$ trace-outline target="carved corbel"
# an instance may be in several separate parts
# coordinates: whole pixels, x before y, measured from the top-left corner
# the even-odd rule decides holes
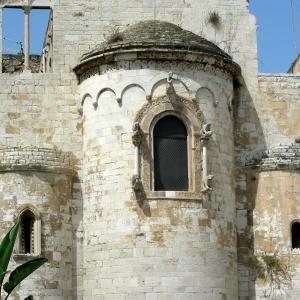
[[[139,147],[141,142],[142,136],[142,131],[138,122],[134,124],[133,129],[132,141],[134,145],[134,146]]]
[[[174,75],[172,71],[171,70],[168,74],[167,81],[168,85],[171,85],[173,80],[173,75]]]
[[[95,110],[98,108],[98,102],[96,101],[94,101],[93,104],[92,104]]]
[[[142,187],[141,181],[139,175],[133,175],[132,178],[132,189],[136,192],[140,191]]]
[[[132,177],[132,187],[135,192],[137,192],[142,189],[141,188],[140,169],[140,156],[139,158],[140,147],[142,139],[142,131],[138,122],[134,124],[133,129],[132,141],[135,147],[135,158],[134,173]]]
[[[83,108],[82,107],[78,107],[77,110],[78,113],[81,117],[83,114]]]
[[[207,192],[212,190],[211,183],[214,177],[213,175],[209,174],[208,173],[208,151],[207,151],[209,139],[210,139],[212,135],[211,124],[204,124],[204,125],[202,129],[202,135],[201,139],[203,143],[203,163],[202,170],[203,168],[202,185],[202,192]]]
[[[209,140],[212,135],[211,124],[207,123],[209,124],[204,124],[202,128],[202,136],[201,138],[204,142],[204,140],[207,141]]]
[[[205,192],[212,191],[211,183],[214,177],[215,176],[210,174],[203,178],[202,183],[203,187],[202,185],[202,192]]]

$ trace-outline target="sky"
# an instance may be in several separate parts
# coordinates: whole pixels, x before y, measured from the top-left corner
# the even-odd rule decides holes
[[[8,53],[15,54],[20,52],[21,46],[16,42],[23,42],[24,38],[24,18],[22,9],[4,9],[3,14],[3,36],[4,38],[3,43],[4,53]],[[30,14],[30,44],[31,48],[30,50],[31,54],[41,54],[42,51],[45,33],[47,29],[48,22],[50,10],[40,9],[33,9]]]
[[[291,64],[300,52],[300,0],[250,0],[249,11],[256,16],[258,28],[257,31],[259,64],[259,71],[263,73],[285,73],[289,68]],[[20,52],[20,44],[15,43],[23,40],[23,13],[21,9],[4,9],[3,16],[3,35],[6,39],[3,41],[4,53],[16,53]],[[49,10],[40,10],[36,9],[31,12],[30,23],[30,30],[31,34],[30,38],[31,54],[40,54],[42,50],[44,38],[49,16]],[[294,16],[294,27],[292,20],[292,13]]]
[[[300,52],[300,0],[250,0],[249,11],[256,16],[258,28],[257,31],[259,65],[259,71],[263,73],[285,73]],[[293,5],[293,9],[295,29],[295,34],[293,34],[291,12],[291,1]]]

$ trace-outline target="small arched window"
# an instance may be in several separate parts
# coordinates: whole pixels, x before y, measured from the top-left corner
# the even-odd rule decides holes
[[[298,222],[294,222],[292,225],[291,231],[293,232],[291,232],[292,238],[292,247],[293,249],[298,248],[300,248],[300,223]]]
[[[35,252],[34,243],[34,231],[35,217],[33,213],[28,209],[23,212],[20,216],[20,233],[19,250],[20,254],[32,254]]]
[[[19,212],[17,217],[20,223],[19,236],[16,246],[15,251],[15,255],[26,255],[37,256],[41,254],[41,219],[40,214],[37,209],[33,206],[29,204],[26,204],[19,208]]]
[[[186,127],[181,120],[174,116],[170,115],[164,117],[158,121],[154,128],[153,134],[154,166],[154,189],[157,191],[184,191],[188,190],[188,178],[187,133]]]

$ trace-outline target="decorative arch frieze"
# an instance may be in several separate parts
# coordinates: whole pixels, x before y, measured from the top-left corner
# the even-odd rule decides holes
[[[152,86],[148,99],[150,99],[154,97],[155,90],[156,90],[158,86],[163,84],[168,85],[172,80],[172,83],[178,83],[182,85],[187,93],[190,97],[193,97],[192,93],[188,86],[180,79],[179,79],[178,75],[173,74],[173,72],[169,72],[167,79],[165,76],[165,73],[163,78],[161,78],[155,82],[153,82]]]

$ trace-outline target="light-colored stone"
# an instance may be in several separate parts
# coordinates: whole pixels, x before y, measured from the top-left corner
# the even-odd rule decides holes
[[[275,252],[292,266],[291,286],[282,288],[295,300],[300,296],[300,268],[299,251],[291,249],[290,224],[300,218],[298,206],[300,195],[299,185],[300,77],[296,74],[257,74],[256,19],[248,13],[247,0],[172,0],[132,0],[62,1],[35,0],[34,7],[51,7],[54,18],[50,20],[40,69],[44,73],[18,72],[0,74],[0,146],[0,195],[1,237],[16,220],[20,208],[30,204],[39,212],[41,220],[41,252],[50,262],[26,280],[13,294],[13,299],[22,299],[31,294],[37,299],[161,300],[206,299],[212,300],[259,299],[271,288],[255,278],[255,255],[264,252]],[[173,53],[172,60],[157,56],[143,58],[136,52],[116,54],[110,63],[98,61],[84,76],[77,76],[73,70],[80,62],[81,55],[93,50],[96,45],[110,38],[113,32],[121,31],[142,20],[157,20],[170,22],[201,36],[219,46],[241,67],[241,75],[232,72],[214,56],[198,56],[191,52],[180,58]],[[181,117],[188,128],[189,190],[157,192],[153,190],[152,133],[154,122],[167,112]],[[207,164],[206,174],[215,176],[208,189],[203,193],[203,124],[212,124],[213,132],[206,148]],[[137,148],[132,142],[133,126],[138,121],[145,137]],[[1,6],[23,6],[23,0],[1,1]],[[221,24],[217,27],[208,19],[212,12],[218,12]],[[132,188],[132,175],[138,175],[141,185],[135,192]],[[16,257],[10,268],[20,262]],[[0,47],[2,43],[2,27],[0,33]]]

